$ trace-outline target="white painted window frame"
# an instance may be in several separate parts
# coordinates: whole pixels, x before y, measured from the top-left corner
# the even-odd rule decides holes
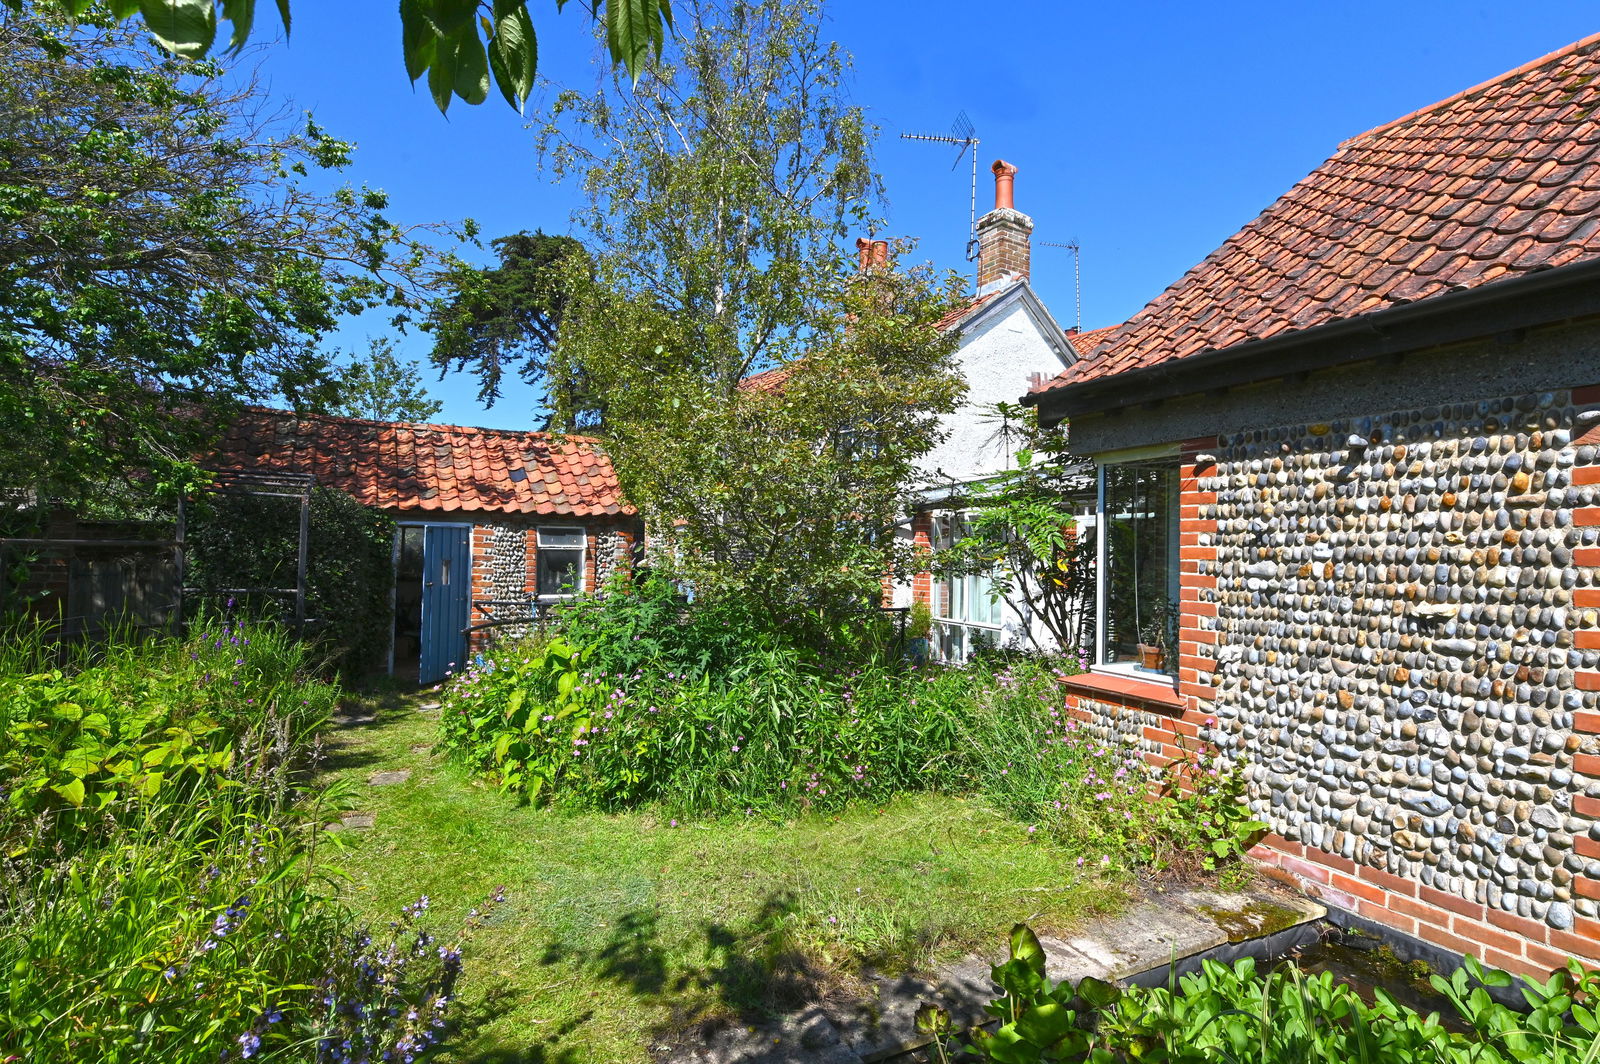
[[[1176,443],[1149,447],[1134,448],[1095,456],[1096,470],[1095,641],[1094,654],[1091,672],[1134,679],[1170,688],[1176,681],[1176,669],[1170,673],[1153,673],[1130,663],[1108,663],[1106,649],[1107,621],[1107,582],[1109,551],[1109,524],[1106,517],[1106,467],[1133,462],[1170,457],[1176,464],[1181,458],[1181,449]],[[1181,488],[1179,503],[1181,513]]]
[[[551,525],[540,525],[535,527],[535,600],[542,602],[565,601],[585,592],[587,588],[587,569],[588,529],[583,526]],[[572,593],[552,594],[537,594],[539,555],[546,547],[543,541],[545,532],[558,533],[577,533],[579,538],[578,580],[576,588]],[[574,549],[570,544],[552,544],[549,549],[566,551]]]

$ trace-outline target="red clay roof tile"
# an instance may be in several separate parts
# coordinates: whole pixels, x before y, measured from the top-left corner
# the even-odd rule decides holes
[[[1332,157],[1121,326],[1073,338],[1081,359],[1039,390],[1047,391],[1363,314],[1600,255],[1600,39],[1597,35],[1349,140]]]
[[[613,466],[597,440],[587,437],[457,426],[383,422],[251,408],[232,424],[206,465],[218,471],[309,473],[322,485],[345,491],[365,505],[387,510],[470,511],[591,516],[634,513],[623,501]],[[512,479],[512,470],[527,470],[523,480]]]

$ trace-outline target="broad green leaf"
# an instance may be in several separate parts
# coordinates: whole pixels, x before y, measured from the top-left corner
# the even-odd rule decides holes
[[[454,38],[437,37],[435,41],[435,53],[431,62],[427,69],[429,90],[440,112],[447,113],[449,105],[454,95],[455,71],[456,63]]]
[[[473,106],[481,103],[487,98],[489,87],[489,69],[485,47],[478,35],[476,27],[470,23],[455,35],[455,66],[454,93]]]
[[[670,21],[670,5],[664,0],[606,0],[607,42],[613,62],[624,64],[635,84],[642,73],[646,62],[652,56],[659,57],[664,41],[664,28]]]
[[[1016,1022],[1015,1029],[1020,1036],[1037,1046],[1048,1046],[1063,1038],[1074,1027],[1075,1015],[1072,1010],[1054,1002],[1030,1006]]]
[[[1011,954],[1013,958],[1024,961],[1037,975],[1042,976],[1045,970],[1045,953],[1036,935],[1026,924],[1019,923],[1013,926],[1010,937]]]
[[[85,786],[83,780],[74,778],[66,784],[52,785],[51,790],[75,807],[81,807],[85,797]]]
[[[1114,984],[1092,977],[1084,977],[1077,986],[1076,993],[1086,1003],[1095,1009],[1103,1009],[1112,1005],[1121,997],[1122,991]]]
[[[532,88],[537,67],[537,46],[534,27],[525,7],[520,3],[514,3],[504,15],[497,14],[494,33],[489,43],[489,59],[495,80],[507,102],[520,111]]]
[[[255,11],[256,0],[221,0],[222,14],[233,26],[228,51],[236,55],[243,47],[251,32]]]
[[[431,12],[431,17],[441,35],[450,36],[472,27],[474,15],[478,6],[478,0],[429,0],[424,6]]]
[[[146,26],[162,47],[177,55],[193,58],[204,56],[214,43],[216,32],[216,12],[212,0],[141,0],[139,7]]]
[[[433,66],[437,55],[438,35],[433,23],[426,13],[427,0],[401,0],[399,8],[402,26],[402,42],[407,74],[413,83]]]

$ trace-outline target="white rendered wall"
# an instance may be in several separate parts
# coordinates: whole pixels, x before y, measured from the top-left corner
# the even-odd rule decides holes
[[[977,480],[1010,467],[1009,449],[990,440],[999,424],[986,416],[997,402],[1016,404],[1028,388],[1031,373],[1057,374],[1065,366],[1045,338],[1020,299],[985,316],[980,309],[978,325],[965,334],[956,358],[969,389],[962,406],[944,419],[943,427],[949,436],[921,462],[929,486]]]

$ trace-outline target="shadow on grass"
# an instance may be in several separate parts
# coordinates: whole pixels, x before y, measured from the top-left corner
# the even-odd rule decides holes
[[[707,921],[702,928],[705,962],[668,969],[666,954],[658,940],[656,913],[644,909],[627,912],[617,921],[607,941],[590,961],[594,974],[644,999],[665,1007],[669,1018],[651,1031],[652,1042],[695,1040],[734,1022],[756,1024],[790,1013],[818,1000],[826,990],[827,973],[793,943],[789,930],[797,906],[791,894],[779,893],[768,897],[752,917],[735,925]]]
[[[539,1029],[539,1039],[520,1046],[487,1030],[528,992],[517,988],[503,987],[489,993],[484,999],[469,1006],[457,1016],[454,1031],[442,1047],[463,1064],[584,1064],[587,1058],[581,1051],[581,1039],[565,1046],[559,1044],[594,1018],[594,1010],[588,1010],[549,1030]]]

